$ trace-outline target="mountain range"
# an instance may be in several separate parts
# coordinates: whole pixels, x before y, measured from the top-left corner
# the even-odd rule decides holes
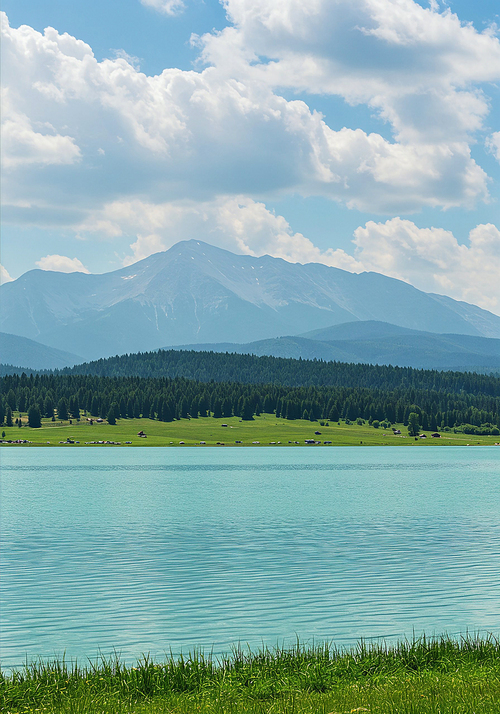
[[[232,343],[193,344],[176,347],[185,350],[224,352],[299,359],[315,359],[352,363],[391,364],[395,366],[458,371],[500,372],[500,339],[450,334],[437,334],[414,330],[376,321],[361,321],[338,325],[297,336],[287,336],[242,344]]]
[[[258,257],[238,255],[196,240],[180,242],[167,251],[155,254],[126,268],[103,274],[66,273],[32,270],[0,288],[0,330],[11,335],[26,338],[69,354],[69,364],[74,359],[90,360],[113,355],[195,343],[199,347],[214,343],[253,343],[252,350],[266,348],[255,346],[256,342],[272,340],[274,350],[287,344],[303,357],[301,350],[330,359],[347,359],[351,361],[379,361],[397,363],[395,357],[406,349],[409,355],[417,348],[426,348],[430,358],[437,348],[437,335],[449,335],[438,350],[463,356],[460,366],[480,367],[489,355],[497,368],[500,317],[476,306],[420,291],[407,283],[372,272],[357,274],[319,264],[296,264],[268,256]],[[400,329],[392,334],[380,334],[380,324],[367,328],[367,323],[388,323]],[[335,327],[348,323],[345,334],[349,334],[349,349]],[[358,339],[353,324],[360,323]],[[478,338],[494,338],[491,343]],[[29,367],[24,358],[19,364]]]

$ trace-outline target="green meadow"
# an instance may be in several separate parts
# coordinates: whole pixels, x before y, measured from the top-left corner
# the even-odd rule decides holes
[[[402,431],[401,435],[394,435],[391,429],[374,428],[367,423],[363,424],[328,423],[328,427],[306,420],[285,420],[268,414],[256,417],[251,421],[243,421],[238,417],[216,419],[211,417],[164,422],[146,419],[120,419],[115,425],[90,423],[84,417],[78,422],[42,420],[42,428],[33,429],[28,427],[26,414],[22,416],[22,427],[2,427],[6,440],[27,440],[38,446],[82,446],[94,442],[114,441],[124,445],[127,441],[133,446],[194,446],[205,448],[199,443],[205,441],[207,446],[304,446],[305,439],[314,439],[323,443],[330,440],[333,446],[355,446],[395,445],[399,446],[462,445],[493,445],[500,441],[498,436],[474,436],[450,432],[441,432],[441,438],[432,438],[429,431],[425,439],[409,438],[407,428],[401,424],[393,426]],[[60,444],[68,439],[80,444]],[[141,430],[146,434],[145,438],[137,436]],[[319,448],[313,444],[310,448]]]
[[[460,640],[445,638],[400,643],[394,646],[361,644],[350,650],[338,650],[331,646],[297,646],[290,649],[278,648],[255,653],[239,649],[230,656],[217,661],[199,654],[176,659],[169,656],[162,662],[153,662],[147,656],[134,666],[126,666],[117,659],[89,662],[82,666],[59,661],[29,664],[22,670],[0,677],[0,709],[7,714],[154,714],[341,714],[359,712],[374,714],[498,714],[500,704],[500,644],[493,637],[481,638],[466,637]]]

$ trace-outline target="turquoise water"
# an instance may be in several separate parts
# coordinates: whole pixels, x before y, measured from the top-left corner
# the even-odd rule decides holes
[[[500,632],[500,447],[410,449],[395,447],[289,449],[63,449],[2,449],[1,454],[1,579],[0,594],[2,667],[10,668],[32,658],[65,654],[82,659],[115,650],[128,662],[147,652],[159,657],[171,649],[175,654],[199,647],[221,653],[239,642],[256,647],[267,644],[333,640],[342,646],[363,637],[395,638],[420,633]]]

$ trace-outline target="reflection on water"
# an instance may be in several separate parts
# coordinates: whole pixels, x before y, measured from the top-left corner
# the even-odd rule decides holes
[[[206,451],[162,449],[65,450],[38,449],[2,451],[1,650],[3,667],[22,664],[26,657],[62,655],[82,658],[116,650],[129,662],[147,651],[157,656],[201,647],[220,653],[239,641],[257,647],[296,640],[332,640],[345,645],[361,637],[400,637],[425,630],[428,634],[500,629],[500,449],[486,448],[370,449],[231,449]]]

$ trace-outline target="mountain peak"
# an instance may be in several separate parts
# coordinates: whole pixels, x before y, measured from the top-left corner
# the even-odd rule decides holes
[[[179,242],[168,250],[151,256],[120,270],[98,275],[33,271],[0,288],[1,302],[0,329],[91,359],[119,353],[150,350],[166,345],[215,342],[248,342],[288,335],[297,335],[346,323],[371,320],[433,333],[451,333],[500,337],[500,318],[475,306],[424,293],[406,283],[375,273],[356,274],[315,263],[303,265],[268,256],[239,255],[196,239]]]

